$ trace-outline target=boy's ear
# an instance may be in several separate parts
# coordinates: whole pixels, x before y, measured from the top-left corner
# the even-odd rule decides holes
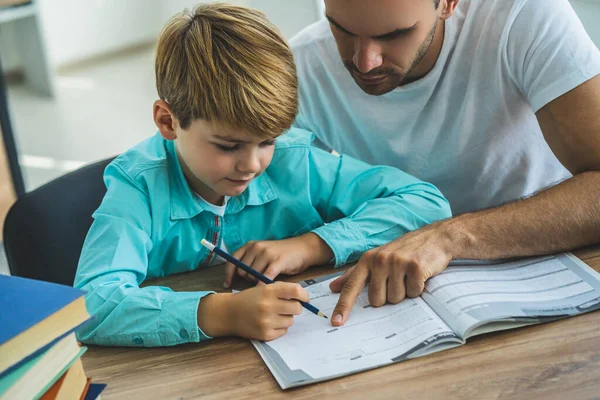
[[[167,140],[174,140],[177,138],[176,127],[178,122],[171,109],[169,105],[165,100],[159,99],[154,102],[153,109],[153,115],[155,123],[159,130],[162,136]]]

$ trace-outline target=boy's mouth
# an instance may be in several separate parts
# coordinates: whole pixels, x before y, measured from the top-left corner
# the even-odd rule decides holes
[[[252,178],[248,179],[236,179],[226,178],[226,180],[227,180],[234,184],[239,185],[249,184],[251,182]]]

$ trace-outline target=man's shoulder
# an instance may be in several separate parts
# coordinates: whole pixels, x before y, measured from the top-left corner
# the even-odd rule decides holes
[[[298,71],[299,76],[302,77],[308,73],[315,74],[319,68],[324,67],[325,69],[330,68],[332,64],[339,60],[339,56],[336,44],[330,29],[328,21],[323,19],[305,28],[290,40],[290,44]]]
[[[310,47],[322,42],[325,41],[334,40],[330,30],[328,22],[326,19],[322,19],[306,27],[293,37],[290,40],[290,46],[295,53],[303,51]]]
[[[527,19],[529,17],[537,17],[560,14],[564,12],[566,8],[570,8],[569,0],[548,0],[543,4],[538,0],[462,0],[458,5],[455,13],[464,17],[478,22],[472,25],[481,27],[481,29],[491,29],[490,25],[507,24],[511,24],[518,17]]]
[[[498,67],[504,64],[491,60],[500,57],[507,66],[521,67],[518,57],[510,52],[516,48],[533,54],[532,46],[552,41],[552,35],[539,34],[550,29],[560,30],[574,23],[572,9],[568,0],[547,0],[547,4],[536,0],[462,0],[458,5],[453,16],[449,19],[450,35],[455,42],[452,60],[456,63],[467,64],[473,64],[473,57],[464,56],[464,53],[474,53],[474,48],[478,51],[472,56],[479,56],[481,63],[488,68]]]

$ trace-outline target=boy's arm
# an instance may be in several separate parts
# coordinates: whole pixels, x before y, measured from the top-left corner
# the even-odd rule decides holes
[[[406,233],[438,220],[450,217],[451,213],[449,203],[433,185],[421,181],[397,169],[384,166],[372,166],[347,156],[337,157],[312,146],[308,156],[312,202],[327,224],[313,230],[333,251],[335,258],[335,265],[339,266],[358,259],[363,252],[391,241]]]
[[[202,297],[213,292],[174,292],[164,287],[139,287],[146,277],[148,266],[148,255],[152,249],[151,230],[151,216],[147,193],[113,163],[106,169],[105,178],[108,190],[100,207],[94,214],[94,221],[86,238],[79,263],[74,286],[86,291],[86,305],[94,319],[79,330],[78,336],[81,341],[94,344],[126,346],[168,346],[211,338],[202,333],[197,324],[197,309]]]
[[[233,255],[272,280],[282,273],[290,275],[297,274],[314,265],[321,265],[334,261],[337,267],[358,259],[367,250],[380,246],[422,226],[451,215],[448,202],[435,187],[391,167],[374,167],[349,157],[338,157],[313,146],[307,146],[301,160],[286,157],[286,162],[293,162],[295,173],[304,174],[302,178],[308,177],[311,204],[327,224],[300,236],[279,240],[251,241],[235,251]],[[252,281],[256,280],[227,262],[224,286],[229,288],[235,274]],[[307,136],[313,135],[305,131]]]

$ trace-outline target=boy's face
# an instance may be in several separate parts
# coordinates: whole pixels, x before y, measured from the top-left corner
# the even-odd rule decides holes
[[[269,165],[273,156],[275,139],[265,140],[242,131],[236,130],[223,124],[214,123],[196,118],[185,131],[179,127],[175,129],[177,137],[175,141],[180,162],[186,178],[192,189],[207,201],[214,204],[222,204],[223,196],[238,196],[245,190],[251,181],[262,173]]]

